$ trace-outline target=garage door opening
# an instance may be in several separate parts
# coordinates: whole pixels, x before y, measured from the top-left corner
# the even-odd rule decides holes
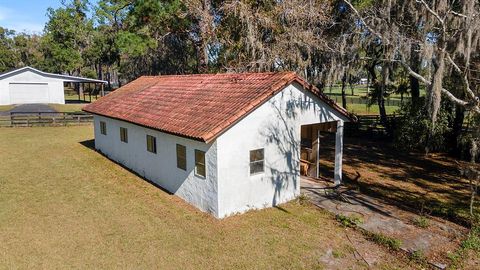
[[[48,83],[9,83],[10,103],[13,104],[22,104],[43,103],[49,103],[49,88]]]

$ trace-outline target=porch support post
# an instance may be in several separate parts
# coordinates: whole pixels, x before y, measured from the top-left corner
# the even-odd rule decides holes
[[[335,185],[337,185],[341,184],[342,180],[342,170],[343,148],[343,136],[344,122],[341,120],[337,122],[336,140],[335,143],[335,160],[334,177]]]

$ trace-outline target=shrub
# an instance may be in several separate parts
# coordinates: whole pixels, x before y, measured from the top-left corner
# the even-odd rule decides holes
[[[397,239],[377,233],[366,233],[369,239],[392,250],[396,251],[400,250],[401,244],[402,246],[402,241],[398,239]]]
[[[355,216],[350,217],[338,214],[336,217],[337,221],[338,221],[344,226],[353,228],[364,222],[359,217]]]
[[[422,216],[417,216],[419,217],[415,217],[412,221],[415,226],[422,228],[427,228],[429,225],[429,221],[426,217]]]
[[[423,149],[427,148],[432,151],[438,151],[445,150],[445,138],[450,131],[449,122],[453,116],[445,111],[446,104],[442,101],[442,106],[439,113],[438,118],[434,126],[432,125],[427,108],[424,106],[424,102],[419,102],[415,104],[408,102],[401,106],[400,112],[402,117],[394,132],[394,142],[397,147],[408,151]]]

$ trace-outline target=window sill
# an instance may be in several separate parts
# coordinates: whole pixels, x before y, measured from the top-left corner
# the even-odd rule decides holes
[[[200,175],[196,173],[194,173],[194,176],[198,178],[202,178],[200,179],[205,180],[206,178],[206,176]]]

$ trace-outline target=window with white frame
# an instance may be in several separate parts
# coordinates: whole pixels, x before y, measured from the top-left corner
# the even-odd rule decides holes
[[[157,152],[156,137],[150,135],[146,135],[147,147],[147,151],[151,152],[156,154]]]
[[[120,140],[123,142],[128,143],[128,132],[127,128],[121,127],[120,128]]]
[[[205,152],[200,150],[195,150],[195,174],[202,177],[206,177],[206,169],[205,156]]]
[[[107,135],[107,133],[106,122],[102,121],[100,121],[100,133],[103,135]]]
[[[262,173],[264,172],[264,150],[263,148],[261,149],[251,150],[250,153],[250,174],[252,175]]]

